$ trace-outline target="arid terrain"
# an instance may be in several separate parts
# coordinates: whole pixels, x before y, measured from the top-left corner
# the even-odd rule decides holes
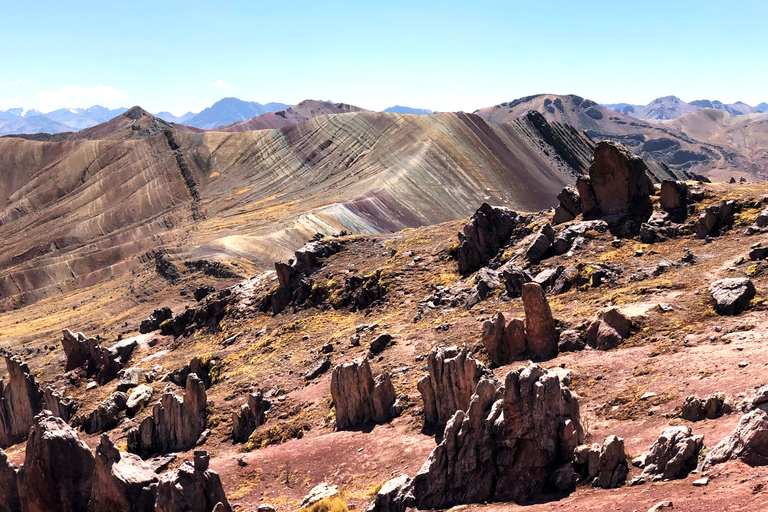
[[[310,110],[292,124],[255,131],[234,124],[229,131],[184,130],[135,108],[108,122],[65,137],[0,137],[0,236],[4,237],[0,263],[0,336],[9,369],[0,396],[0,441],[10,463],[25,466],[18,488],[61,470],[54,458],[37,474],[24,459],[44,451],[45,428],[78,436],[96,456],[95,480],[114,503],[145,491],[126,485],[119,463],[161,480],[153,492],[179,507],[183,500],[163,484],[183,481],[184,460],[195,460],[193,491],[210,498],[223,489],[232,510],[250,511],[269,504],[279,511],[299,510],[306,495],[320,483],[336,486],[346,506],[383,512],[423,509],[644,511],[666,500],[677,510],[764,511],[768,502],[768,421],[722,462],[710,455],[747,415],[764,414],[766,319],[768,187],[734,160],[764,161],[760,120],[702,109],[659,128],[646,124],[624,129],[624,116],[590,102],[541,96],[542,115],[528,112],[532,105],[503,105],[472,114],[445,113],[422,116],[361,111],[330,115]],[[633,465],[669,427],[690,427],[699,444],[678,461],[679,472],[663,476]],[[596,139],[631,140],[636,129],[649,140],[671,140],[679,150],[708,156],[705,166],[646,164],[624,147]],[[613,435],[624,440],[619,456],[597,467],[577,457]],[[743,279],[722,301],[709,285],[730,277]],[[531,374],[544,396],[511,385]],[[691,403],[718,394],[711,407],[696,418]],[[204,449],[223,485],[217,486],[199,460]],[[31,420],[44,406],[59,417]],[[512,444],[523,455],[498,456]],[[138,388],[148,395],[128,406]],[[337,368],[355,361],[345,378]],[[173,460],[146,467],[171,452]],[[581,113],[596,122],[592,133]],[[397,486],[383,484],[406,474]]]

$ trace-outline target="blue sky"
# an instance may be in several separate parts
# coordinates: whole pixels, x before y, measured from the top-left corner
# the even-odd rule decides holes
[[[476,109],[536,93],[575,93],[603,103],[624,102],[644,104],[658,96],[673,94],[685,100],[707,99],[754,104],[768,100],[768,1],[502,1],[444,2],[242,1],[146,1],[104,2],[73,0],[66,2],[17,2],[3,1],[0,38],[0,108],[33,107],[46,111],[62,107],[141,105],[150,111],[195,112],[228,95],[251,101],[295,103],[307,98],[337,100],[376,110],[397,104],[443,111]]]

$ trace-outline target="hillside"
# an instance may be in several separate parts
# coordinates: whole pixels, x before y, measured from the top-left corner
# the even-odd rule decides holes
[[[305,100],[287,109],[267,113],[227,126],[222,126],[215,129],[216,131],[235,132],[281,128],[305,121],[323,115],[366,111],[356,106],[340,103],[310,100]]]
[[[447,114],[424,116],[363,112],[318,117],[283,129],[228,133],[171,130],[169,125],[136,107],[104,124],[67,136],[67,140],[12,137],[0,138],[0,230],[6,249],[0,258],[0,304],[6,310],[118,276],[166,251],[171,259],[211,259],[243,265],[244,272],[269,268],[275,260],[285,258],[315,233],[383,233],[467,217],[482,201],[527,210],[555,207],[555,195],[587,168],[593,144],[587,137],[564,125],[546,123],[539,115],[502,125],[490,125],[472,114]]]

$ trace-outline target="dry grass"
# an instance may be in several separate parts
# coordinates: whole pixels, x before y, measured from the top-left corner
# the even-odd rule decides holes
[[[336,497],[327,498],[309,507],[302,508],[299,512],[348,512],[348,507],[344,499],[340,496],[334,496]]]

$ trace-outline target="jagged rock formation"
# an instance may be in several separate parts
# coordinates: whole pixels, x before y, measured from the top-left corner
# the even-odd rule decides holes
[[[748,278],[726,278],[711,283],[708,289],[709,293],[715,301],[715,311],[721,315],[736,315],[748,308],[751,300],[755,297],[756,291],[752,281]]]
[[[732,409],[731,405],[726,400],[724,393],[715,393],[706,398],[701,398],[694,396],[688,396],[683,402],[680,413],[680,417],[689,421],[700,421],[704,419],[714,419],[730,413]]]
[[[214,512],[232,512],[231,507],[225,495],[221,481],[217,473],[208,469],[208,454],[203,451],[196,451],[194,455],[194,465],[187,460],[178,468],[163,475],[160,480],[157,490],[157,498],[155,506],[155,512]]]
[[[68,423],[78,409],[78,405],[71,396],[64,397],[61,392],[56,389],[52,386],[46,386],[46,387],[43,393],[43,402],[45,409],[50,410],[53,414],[53,415],[61,418]]]
[[[525,327],[523,320],[519,319],[512,319],[508,324],[502,312],[497,312],[492,319],[487,320],[483,323],[482,342],[485,349],[488,353],[494,365],[499,366],[505,365],[513,361],[522,359],[525,355],[527,350]]]
[[[566,186],[557,197],[559,203],[555,210],[552,223],[555,225],[570,221],[582,213],[582,204],[576,188],[572,186]]]
[[[591,483],[597,487],[609,489],[618,487],[625,482],[628,471],[623,439],[611,434],[606,438],[601,446],[596,443],[592,446],[586,445],[581,445],[574,450],[574,469],[578,474],[580,482]]]
[[[26,438],[36,415],[42,411],[43,402],[40,390],[34,378],[27,365],[17,356],[5,355],[5,361],[9,376],[7,384],[0,380],[0,448],[4,448],[21,441]]]
[[[136,455],[119,452],[107,435],[103,434],[95,452],[95,468],[89,508],[90,512],[153,512],[156,499],[158,478],[154,471]]]
[[[685,478],[697,465],[699,452],[703,446],[704,435],[694,436],[690,428],[685,426],[667,427],[649,450],[633,460],[632,464],[643,469],[642,474],[633,480],[632,484],[640,484],[648,481],[667,480]]]
[[[574,483],[572,462],[573,452],[582,437],[578,401],[555,375],[533,364],[524,369],[508,373],[503,384],[492,378],[484,378],[478,384],[468,409],[457,411],[446,426],[443,440],[433,451],[416,476],[399,491],[389,493],[389,511],[401,511],[408,507],[423,509],[444,509],[460,504],[479,503],[495,501],[513,501],[519,504],[529,502],[547,492],[563,493],[572,490]]]
[[[341,429],[371,421],[381,423],[389,421],[395,416],[394,406],[396,395],[389,373],[385,372],[374,378],[367,358],[336,366],[332,372],[331,381],[331,396],[335,406],[336,428]]]
[[[539,263],[544,257],[551,246],[555,238],[555,233],[551,225],[548,223],[541,227],[534,237],[526,252],[526,258],[532,263]]]
[[[677,221],[683,221],[687,215],[687,209],[689,200],[688,187],[686,183],[682,181],[668,180],[664,180],[661,185],[659,204],[660,207]]]
[[[442,428],[457,410],[465,411],[469,406],[471,398],[479,381],[483,378],[490,375],[490,371],[481,363],[470,356],[466,347],[459,349],[454,347],[444,348],[435,347],[429,354],[427,358],[427,366],[429,374],[418,381],[417,388],[421,394],[424,406],[425,426]]]
[[[126,403],[126,409],[129,415],[134,415],[142,409],[151,399],[154,392],[151,386],[144,384],[133,389]]]
[[[734,210],[737,204],[732,200],[727,200],[706,207],[699,215],[694,225],[696,236],[700,239],[704,239],[710,236],[719,236],[721,232],[732,226],[734,221]]]
[[[141,322],[139,330],[141,334],[144,334],[158,330],[163,322],[172,318],[173,314],[170,308],[166,307],[157,309],[147,318]]]
[[[185,392],[182,398],[167,391],[154,406],[152,414],[143,420],[139,427],[134,428],[128,432],[128,451],[144,456],[156,453],[166,453],[172,451],[186,450],[194,446],[205,428],[206,412],[206,394],[203,382],[196,375],[192,374],[187,377]]]
[[[98,383],[103,384],[115,378],[122,367],[129,359],[132,352],[137,345],[136,341],[127,340],[116,345],[112,348],[108,348],[100,344],[98,339],[86,337],[83,333],[74,333],[67,329],[63,329],[62,344],[66,357],[66,372],[78,368],[84,368],[88,376],[95,375]]]
[[[0,512],[19,512],[21,508],[18,490],[18,469],[8,459],[6,453],[0,448]]]
[[[84,442],[80,440],[75,431],[60,418],[52,416],[48,410],[36,415],[27,443],[25,461],[18,474],[18,486],[22,512],[78,512],[86,510],[90,499],[95,467],[94,456]]]
[[[212,385],[211,373],[218,363],[218,360],[214,357],[205,357],[197,356],[191,359],[189,363],[167,374],[163,379],[174,383],[179,386],[185,386],[187,381],[188,376],[192,374],[197,376],[205,385],[206,389]]]
[[[630,213],[650,215],[651,207],[650,195],[654,192],[653,183],[646,173],[647,167],[643,159],[635,155],[625,145],[607,141],[601,141],[596,145],[593,163],[589,170],[589,177],[579,177],[577,185],[585,219],[594,218],[606,215],[626,214]]]
[[[739,422],[733,433],[722,440],[712,449],[708,452],[706,457],[699,467],[700,471],[705,471],[712,466],[734,459],[739,459],[750,466],[764,466],[768,464],[768,415],[765,404],[761,404],[760,407],[744,415]]]
[[[106,399],[93,411],[87,416],[83,422],[83,430],[88,434],[92,434],[109,430],[117,426],[120,419],[120,414],[127,408],[128,394],[118,391],[112,394]]]
[[[459,239],[459,245],[457,251],[457,257],[460,273],[465,274],[486,264],[497,253],[498,249],[508,241],[519,221],[517,213],[506,208],[500,207],[493,207],[484,202],[458,235]]]
[[[264,399],[263,394],[260,392],[248,394],[247,403],[242,405],[239,412],[232,412],[233,438],[233,443],[239,443],[246,442],[255,429],[262,425],[266,420],[266,413],[271,407],[271,401]]]

